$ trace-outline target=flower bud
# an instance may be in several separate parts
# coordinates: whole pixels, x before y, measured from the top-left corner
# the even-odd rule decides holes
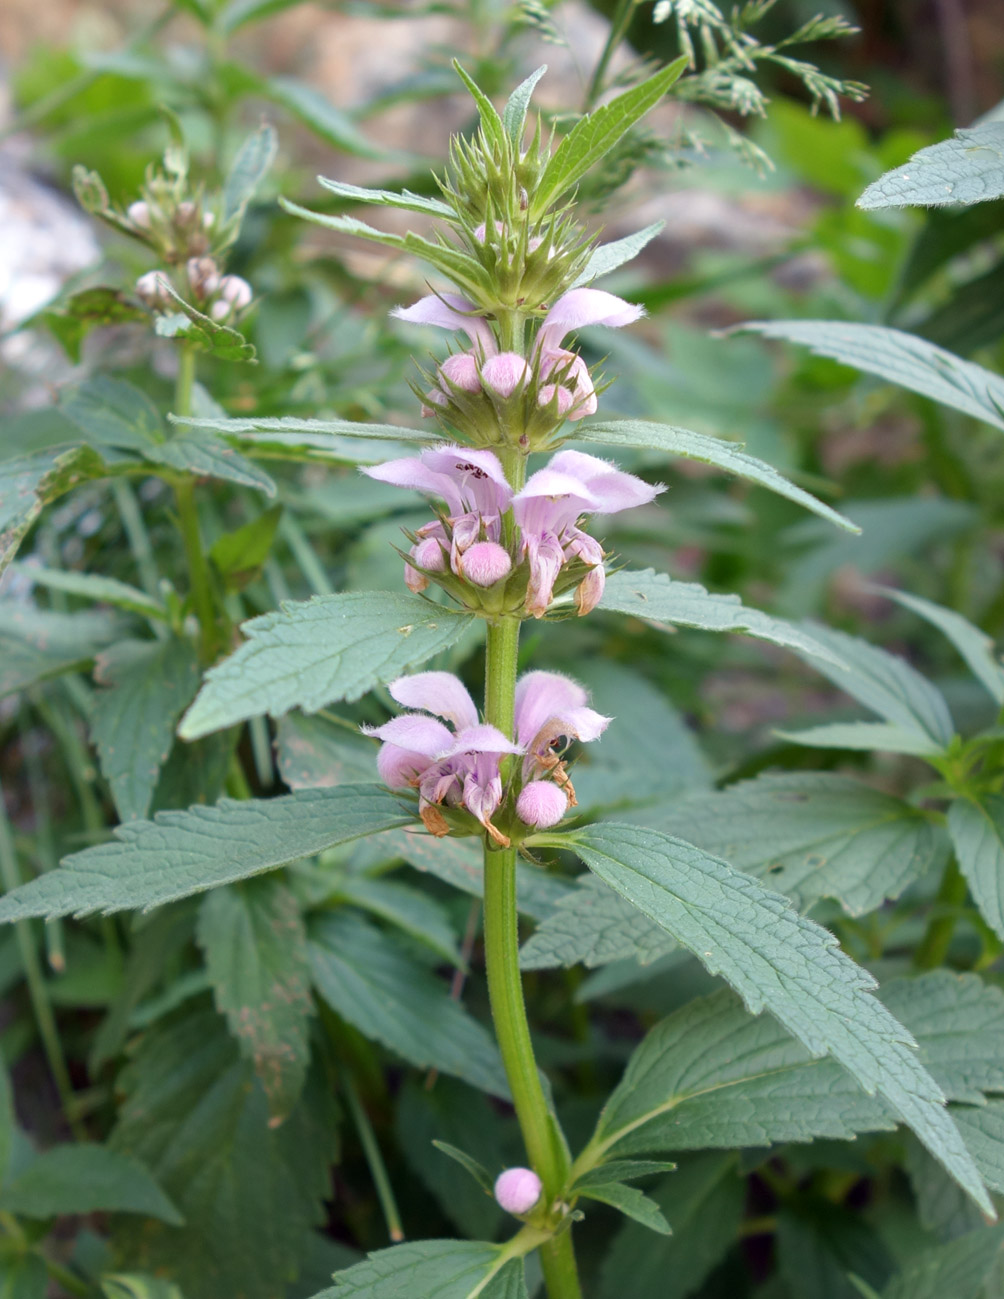
[[[498,355],[487,359],[482,367],[481,375],[484,386],[500,396],[509,397],[524,384],[529,374],[529,368],[524,357],[512,352],[503,352]]]
[[[175,213],[175,223],[178,228],[188,228],[198,223],[198,210],[194,202],[187,200],[178,204]]]
[[[149,230],[151,226],[151,219],[149,205],[144,201],[140,200],[132,203],[127,209],[127,216],[134,226],[140,229]]]
[[[534,1207],[541,1195],[542,1185],[540,1178],[530,1169],[522,1167],[506,1169],[497,1179],[494,1186],[494,1193],[497,1203],[507,1212],[517,1215],[525,1214]]]
[[[471,352],[461,352],[447,358],[440,368],[440,375],[450,383],[470,393],[477,393],[481,391],[481,381],[478,374],[477,361]]]
[[[217,265],[212,258],[207,257],[189,258],[186,266],[186,270],[190,286],[194,294],[201,299],[209,298],[219,290],[222,283]]]
[[[145,305],[151,308],[164,308],[170,304],[171,298],[169,293],[170,281],[166,273],[161,270],[152,270],[139,277],[135,285],[137,295]]]
[[[566,794],[555,784],[550,781],[538,780],[531,782],[524,787],[519,796],[516,807],[517,816],[526,824],[538,829],[548,829],[559,823],[568,809],[568,800]]]
[[[508,575],[512,568],[512,561],[508,552],[500,544],[490,541],[482,541],[470,546],[460,557],[459,563],[463,576],[474,585],[487,588]]]
[[[241,312],[249,306],[252,300],[253,292],[249,283],[242,278],[234,275],[225,275],[219,283],[219,299],[227,304],[235,314]]]

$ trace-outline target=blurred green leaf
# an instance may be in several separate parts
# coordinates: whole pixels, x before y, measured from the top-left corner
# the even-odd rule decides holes
[[[366,138],[349,116],[336,107],[320,92],[303,82],[290,77],[273,77],[261,80],[258,87],[260,93],[286,110],[324,141],[341,152],[361,157],[377,159],[386,157],[387,151]]]
[[[209,553],[215,567],[223,578],[228,589],[241,590],[257,577],[271,550],[283,509],[283,505],[276,505],[253,520],[234,531],[222,534],[211,546]]]
[[[1004,938],[1004,796],[992,792],[978,796],[958,798],[951,803],[948,814],[948,828],[959,866],[983,918],[999,937]]]
[[[9,1212],[33,1218],[100,1212],[129,1213],[157,1219],[175,1226],[182,1224],[182,1217],[143,1163],[126,1153],[97,1144],[74,1144],[54,1147],[35,1158],[26,1169],[5,1185],[0,1196],[0,1205]]]
[[[0,697],[25,688],[55,675],[86,666],[100,650],[119,638],[122,632],[122,624],[109,614],[96,612],[60,613],[40,610],[32,605],[8,600],[0,602]]]

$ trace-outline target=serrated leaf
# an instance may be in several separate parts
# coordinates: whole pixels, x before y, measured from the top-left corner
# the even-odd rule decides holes
[[[551,205],[570,189],[643,117],[660,101],[687,66],[687,56],[682,56],[644,81],[581,119],[562,141],[548,163],[532,201],[531,219],[539,219]]]
[[[941,752],[942,746],[937,745],[927,736],[914,729],[909,729],[889,723],[856,722],[828,724],[797,731],[778,730],[774,733],[784,741],[810,747],[889,752],[928,757]]]
[[[308,1028],[313,1009],[306,932],[297,899],[280,879],[271,875],[213,891],[201,903],[196,937],[203,952],[218,1011],[225,1016],[243,1057],[252,1063],[266,1095],[273,1125],[286,1118],[300,1097],[310,1058]]]
[[[822,897],[834,898],[852,915],[864,915],[897,896],[943,857],[945,839],[932,821],[912,805],[849,778],[829,773],[798,772],[766,775],[716,791],[638,811],[642,823],[689,842],[770,884],[805,910]]]
[[[862,530],[857,525],[788,480],[770,465],[748,454],[737,444],[669,425],[637,420],[618,420],[608,423],[587,425],[576,431],[576,439],[614,446],[656,450],[716,467],[755,483],[799,504],[848,532],[858,533]]]
[[[324,177],[318,177],[319,184],[339,197],[351,201],[418,212],[455,223],[458,219],[453,208],[442,200],[413,193],[407,190],[396,192],[381,189],[376,190]]]
[[[840,951],[832,934],[794,912],[787,901],[721,861],[667,835],[626,825],[600,824],[575,833],[570,842],[585,864],[692,952],[711,973],[719,974],[739,992],[752,1014],[768,1011],[815,1056],[833,1055],[869,1094],[878,1092],[981,1207],[988,1213],[993,1209],[972,1159],[945,1109],[941,1091],[914,1054],[911,1036],[871,993],[875,981]]]
[[[650,1230],[663,1235],[671,1234],[670,1227],[657,1204],[637,1188],[619,1183],[611,1182],[579,1188],[579,1194],[584,1198],[606,1204]]]
[[[126,1096],[111,1143],[143,1160],[181,1209],[186,1223],[181,1229],[144,1222],[142,1230],[121,1222],[116,1232],[118,1250],[135,1266],[179,1284],[187,1299],[220,1299],[223,1295],[254,1299],[276,1299],[298,1267],[300,1246],[312,1226],[324,1219],[323,1201],[330,1193],[329,1166],[337,1148],[337,1121],[327,1078],[312,1076],[297,1107],[281,1127],[270,1127],[265,1096],[218,1015],[204,1007],[146,1032],[123,1078]]]
[[[528,108],[535,87],[547,70],[547,65],[541,65],[522,82],[516,88],[509,97],[501,115],[503,125],[512,144],[518,148],[522,142]]]
[[[130,822],[115,829],[114,840],[66,857],[60,866],[0,898],[0,922],[35,916],[83,915],[153,907],[261,873],[381,830],[407,824],[413,819],[389,791],[378,785],[351,785],[329,790],[306,790],[268,800],[222,800],[214,805],[158,813],[154,820]]]
[[[38,586],[67,593],[97,602],[112,604],[119,608],[162,622],[168,618],[167,610],[160,603],[143,591],[126,583],[101,575],[68,570],[40,568],[30,565],[14,565],[14,570]]]
[[[996,653],[993,639],[958,613],[915,595],[885,587],[876,587],[882,594],[916,613],[941,631],[954,646],[978,679],[998,703],[1004,705],[1004,667]]]
[[[57,674],[87,665],[102,648],[121,635],[122,625],[112,616],[103,612],[89,611],[67,614],[41,610],[31,605],[15,601],[0,601],[0,697],[35,684]]]
[[[991,1098],[983,1105],[954,1106],[952,1112],[965,1141],[987,1185],[998,1194],[1004,1194],[1004,1098]]]
[[[692,1001],[656,1026],[634,1053],[622,1080],[607,1103],[589,1149],[598,1156],[607,1150],[616,1157],[654,1150],[677,1151],[708,1148],[763,1147],[780,1142],[806,1142],[818,1137],[847,1140],[859,1133],[892,1129],[897,1120],[892,1108],[879,1097],[867,1095],[833,1058],[814,1059],[771,1018],[750,1018],[733,994],[725,990]],[[967,1116],[983,1113],[984,1093],[999,1090],[1004,1082],[1004,996],[974,976],[957,976],[941,970],[915,979],[892,982],[880,991],[883,1002],[912,1033],[919,1045],[919,1058],[952,1102],[951,1114],[964,1123]]]
[[[478,1299],[529,1299],[525,1273],[525,1264],[523,1258],[511,1259],[496,1273],[492,1276],[484,1287],[478,1291]]]
[[[104,375],[98,375],[73,388],[63,391],[60,396],[60,409],[81,431],[87,440],[97,446],[145,452],[165,439],[163,421],[157,408],[144,392],[123,380]]]
[[[156,463],[200,477],[208,477],[233,482],[259,490],[269,497],[276,496],[276,484],[266,472],[221,439],[208,432],[198,430],[179,434],[148,453],[148,458]]]
[[[743,605],[738,595],[710,593],[697,583],[678,582],[651,569],[637,571],[622,571],[609,574],[599,608],[640,618],[651,623],[687,627],[716,632],[737,632],[793,649],[811,657],[814,664],[834,660],[834,653],[807,630]]]
[[[974,798],[957,798],[951,804],[948,814],[948,828],[958,863],[983,918],[999,937],[1004,938],[1004,795],[987,793]]]
[[[1004,1242],[1004,1225],[981,1228],[945,1245],[937,1246],[915,1255],[903,1270],[892,1279],[882,1292],[882,1299],[963,1299],[976,1299],[983,1285],[1000,1257]]]
[[[432,898],[417,890],[395,881],[366,876],[346,875],[338,881],[335,891],[339,898],[399,928],[458,967],[464,964],[457,946],[455,933],[445,909]]]
[[[429,1240],[406,1243],[369,1254],[367,1260],[335,1276],[335,1286],[317,1295],[313,1299],[469,1299],[476,1294],[482,1299],[484,1284],[498,1266],[501,1247],[483,1242],[464,1242],[452,1240]]]
[[[314,983],[320,995],[333,1009],[366,1036],[376,1040],[420,1069],[436,1068],[497,1096],[509,1096],[502,1063],[490,1033],[450,996],[448,986],[406,954],[399,944],[355,913],[343,910],[321,917],[311,928],[310,957]]]
[[[95,678],[103,688],[94,694],[90,729],[104,777],[108,780],[120,819],[126,821],[145,817],[162,767],[173,745],[175,724],[197,689],[200,678],[198,658],[194,645],[186,638],[174,636],[164,640],[149,641],[123,640],[98,654],[95,664]]]
[[[201,312],[179,295],[165,278],[161,277],[159,283],[161,291],[172,299],[178,310],[171,315],[157,315],[155,322],[155,331],[159,336],[172,338],[181,336],[216,358],[236,362],[254,362],[256,353],[255,348],[240,331],[229,325],[222,324]]]
[[[600,1299],[623,1299],[626,1277],[630,1277],[631,1299],[685,1299],[696,1292],[703,1281],[734,1243],[743,1211],[745,1184],[736,1174],[734,1157],[712,1152],[681,1163],[679,1170],[649,1192],[673,1228],[673,1236],[663,1239],[638,1226],[628,1223],[618,1234],[605,1257],[600,1276]]]
[[[175,1226],[182,1224],[182,1216],[142,1162],[129,1155],[95,1143],[56,1146],[35,1158],[26,1169],[5,1185],[0,1196],[0,1206],[9,1212],[32,1218],[99,1212],[129,1213],[157,1219]]]
[[[591,968],[630,958],[645,966],[674,950],[677,945],[661,926],[639,914],[634,905],[596,877],[585,872],[560,899],[520,950],[520,967],[525,970],[544,969],[581,963]]]
[[[925,339],[889,327],[834,321],[796,321],[752,322],[741,329],[807,346],[816,354],[826,356],[927,397],[1004,430],[1004,379],[983,367],[967,361]]]
[[[259,186],[274,162],[278,147],[278,140],[274,127],[264,122],[258,129],[246,138],[238,150],[224,184],[222,222],[224,228],[233,225],[233,238],[235,238],[247,207]]]
[[[591,253],[584,269],[574,282],[573,287],[589,284],[634,259],[664,228],[665,222],[660,220],[635,233],[595,247]],[[589,432],[580,430],[577,437]]]
[[[1004,193],[1004,122],[994,120],[956,131],[953,137],[920,150],[906,163],[872,182],[857,201],[857,206],[867,210],[911,205],[934,206],[949,204],[973,204],[1001,197]]]
[[[473,616],[438,607],[419,597],[396,592],[349,592],[282,604],[281,610],[253,619],[242,626],[248,640],[237,652],[207,673],[205,684],[178,729],[183,738],[191,739],[267,712],[276,717],[296,707],[312,713],[332,702],[357,699],[375,685],[391,680],[455,643],[469,628]]]
[[[805,624],[812,638],[830,651],[831,661],[812,660],[811,664],[839,687],[894,726],[917,737],[918,743],[928,742],[927,752],[940,752],[949,744],[954,733],[954,726],[946,703],[940,692],[903,659],[860,639],[818,624]]]
[[[367,139],[349,116],[336,107],[319,91],[299,79],[288,77],[272,77],[259,82],[259,93],[284,108],[323,140],[339,151],[361,157],[378,159],[387,157],[387,150]]]
[[[183,422],[172,416],[171,422],[181,422],[193,428],[212,430],[259,446],[282,448],[303,447],[323,453],[325,458],[346,463],[369,463],[369,460],[352,460],[354,445],[372,443],[378,447],[380,442],[434,444],[442,441],[441,435],[430,431],[383,424],[368,424],[338,419],[324,420],[289,417],[231,418],[186,418]],[[383,447],[378,454],[384,458],[394,454],[396,449]]]

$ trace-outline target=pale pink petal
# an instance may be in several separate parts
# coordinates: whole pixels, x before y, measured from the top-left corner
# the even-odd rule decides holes
[[[518,680],[515,695],[515,717],[517,738],[524,749],[546,721],[557,713],[584,706],[587,702],[588,696],[584,688],[576,681],[559,673],[537,670],[523,674]]]
[[[451,749],[445,756],[453,756],[463,754],[514,754],[522,752],[522,748],[509,739],[495,726],[485,723],[479,723],[458,731]]]
[[[383,744],[377,753],[377,769],[381,780],[391,789],[398,789],[408,787],[421,778],[433,763],[432,759],[417,751],[411,751],[392,744]]]
[[[592,513],[608,514],[650,503],[664,488],[646,483],[637,476],[623,472],[614,465],[597,457],[573,450],[562,450],[552,457],[547,469],[580,481],[597,502],[588,509]]]
[[[423,297],[408,308],[396,308],[390,313],[395,317],[409,323],[434,325],[445,329],[466,334],[473,345],[480,345],[485,355],[493,355],[497,350],[494,336],[486,320],[477,314],[477,307],[468,300],[457,294],[446,293],[439,295],[431,294]]]
[[[455,742],[455,735],[441,722],[431,717],[415,714],[401,714],[378,727],[364,726],[360,728],[363,734],[377,738],[391,745],[423,754],[429,760],[440,757],[452,748]]]
[[[556,536],[549,532],[539,533],[523,532],[523,549],[529,565],[529,579],[525,603],[526,611],[535,618],[543,617],[551,603],[554,584],[565,561],[564,552]]]
[[[591,569],[579,584],[575,592],[575,598],[579,616],[583,616],[589,613],[600,603],[605,587],[605,571],[602,564]]]
[[[478,714],[475,704],[465,686],[455,675],[445,672],[429,671],[399,678],[390,684],[388,688],[393,698],[406,707],[422,709],[452,722],[457,731],[476,726],[478,722]],[[454,743],[451,735],[448,749]]]
[[[639,319],[644,313],[643,309],[603,290],[577,287],[558,299],[547,314],[538,334],[535,346],[547,353],[559,348],[564,337],[570,332],[589,325],[625,326]]]
[[[434,470],[428,463],[426,452],[419,457],[404,457],[376,465],[363,467],[362,472],[373,479],[403,488],[445,500],[451,513],[460,513],[463,509],[463,502],[456,482],[447,474]]]

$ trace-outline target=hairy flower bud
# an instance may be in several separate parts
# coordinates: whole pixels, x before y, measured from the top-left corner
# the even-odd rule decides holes
[[[131,203],[127,209],[127,216],[134,226],[143,230],[149,230],[151,226],[151,218],[149,206],[145,201],[140,200]]]
[[[530,1169],[523,1167],[506,1169],[497,1179],[494,1185],[494,1193],[497,1203],[508,1213],[519,1215],[529,1212],[539,1200],[543,1185],[537,1174]]]
[[[251,303],[253,296],[253,291],[249,283],[242,278],[234,275],[226,275],[220,280],[218,288],[220,301],[226,303],[235,314],[245,310]]]
[[[568,809],[568,797],[556,784],[546,780],[535,780],[526,785],[520,793],[516,806],[517,816],[526,824],[539,829],[548,829],[559,823]]]
[[[194,294],[201,299],[209,298],[220,289],[222,283],[218,268],[214,260],[208,257],[189,258],[186,266],[186,270],[190,286]]]
[[[165,271],[159,270],[152,270],[139,277],[135,285],[136,294],[146,306],[155,309],[166,308],[171,303],[170,288],[170,280]]]
[[[477,362],[473,354],[469,352],[461,352],[447,358],[440,368],[440,375],[450,383],[466,392],[475,393],[481,391],[481,382],[478,372]]]
[[[474,544],[464,551],[458,560],[463,576],[474,585],[486,588],[492,586],[511,572],[512,564],[510,555],[500,544],[490,541],[482,541]]]
[[[512,352],[503,352],[487,359],[481,369],[481,376],[484,386],[500,396],[509,397],[526,382],[530,372],[528,364],[524,357]]]

